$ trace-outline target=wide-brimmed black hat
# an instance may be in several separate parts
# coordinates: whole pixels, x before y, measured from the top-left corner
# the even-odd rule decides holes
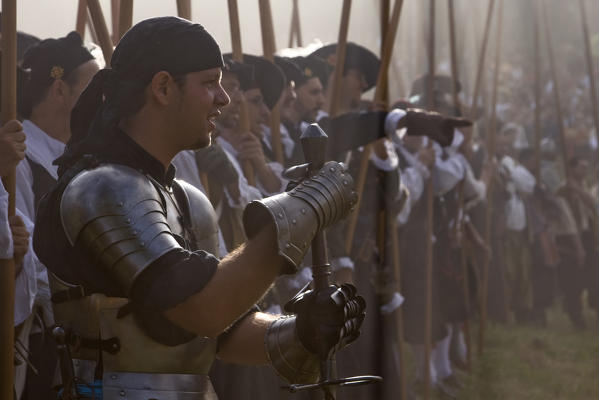
[[[254,81],[254,69],[252,65],[247,64],[234,61],[231,53],[223,54],[223,58],[224,64],[223,71],[229,72],[235,74],[239,81],[241,90],[245,91],[251,88],[252,84]]]
[[[302,72],[297,64],[296,64],[288,57],[274,56],[274,61],[277,66],[282,70],[288,83],[291,81],[295,82],[296,86],[301,83],[304,79]]]
[[[317,56],[312,55],[305,57],[301,56],[295,57],[291,60],[300,68],[304,78],[302,82],[295,84],[301,85],[310,79],[315,77],[319,78],[322,85],[326,88],[332,69],[332,67],[323,59]]]
[[[251,87],[259,88],[261,90],[264,101],[269,109],[273,109],[279,100],[286,85],[286,80],[283,71],[276,65],[263,57],[259,56],[244,54],[243,59],[244,63],[252,66],[254,70],[254,81]]]
[[[351,42],[347,42],[344,70],[346,72],[350,69],[356,69],[362,72],[367,84],[366,91],[375,86],[377,81],[380,64],[379,58],[369,50],[361,46]],[[334,60],[331,56],[335,56],[337,49],[337,43],[327,45],[316,50],[309,56],[316,56],[321,58],[334,68]]]

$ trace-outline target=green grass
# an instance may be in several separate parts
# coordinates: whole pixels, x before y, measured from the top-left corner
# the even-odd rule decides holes
[[[566,316],[558,306],[550,310],[548,328],[540,328],[510,324],[506,325],[490,324],[487,330],[484,354],[479,358],[474,355],[472,373],[461,377],[466,386],[459,395],[460,400],[512,400],[585,399],[599,399],[599,326],[596,315],[588,311],[584,312],[589,328],[585,331],[578,331],[572,328]],[[472,337],[476,339],[477,331],[473,328]]]

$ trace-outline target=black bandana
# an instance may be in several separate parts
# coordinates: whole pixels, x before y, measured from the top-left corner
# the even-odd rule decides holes
[[[103,69],[96,74],[80,97],[71,115],[71,126],[72,136],[62,157],[54,162],[59,165],[59,175],[83,155],[93,153],[111,144],[114,135],[120,134],[117,127],[121,118],[134,114],[144,105],[139,103],[144,90],[156,73],[164,70],[174,76],[180,76],[191,72],[223,67],[223,61],[219,46],[214,39],[201,25],[176,17],[159,17],[145,20],[137,24],[126,33],[116,47],[111,59],[111,69]]]

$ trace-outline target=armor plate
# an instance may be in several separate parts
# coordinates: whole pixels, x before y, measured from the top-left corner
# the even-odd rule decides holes
[[[211,204],[202,192],[182,181],[174,182],[172,191],[132,168],[114,164],[104,164],[95,169],[81,172],[68,185],[63,194],[60,207],[64,231],[70,243],[83,246],[107,273],[114,277],[128,293],[137,276],[151,263],[170,250],[184,246],[190,250],[203,250],[213,254],[217,252],[218,238],[217,219]],[[81,290],[82,296],[53,304],[57,323],[81,337],[102,340],[118,339],[118,352],[102,351],[104,400],[157,398],[166,399],[215,400],[216,396],[207,376],[215,356],[217,347],[216,339],[199,337],[178,346],[166,346],[152,340],[138,325],[131,314],[116,318],[119,311],[129,300],[125,298],[113,298],[100,294],[85,295]],[[75,375],[86,381],[92,381],[99,350],[71,344],[71,353],[74,359]],[[77,292],[76,287],[51,275],[50,282],[53,293]]]
[[[216,254],[218,236],[217,219],[209,202],[201,192],[185,183],[180,183],[188,203],[184,205],[178,205],[173,193],[141,173],[126,166],[114,164],[104,164],[95,169],[81,172],[67,185],[61,200],[61,217],[64,230],[68,240],[73,245],[77,242],[89,251],[93,259],[114,278],[128,294],[137,276],[150,264],[171,250],[181,247],[175,235],[186,238],[188,242],[193,241],[195,247]],[[187,207],[191,221],[190,230],[196,236],[195,241],[190,236],[190,232],[186,232],[181,222],[181,207]]]

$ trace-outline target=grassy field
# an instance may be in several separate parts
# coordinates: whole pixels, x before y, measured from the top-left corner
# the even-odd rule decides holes
[[[484,354],[481,358],[474,357],[471,375],[461,375],[465,387],[459,394],[459,400],[550,400],[555,399],[582,400],[599,399],[599,326],[596,315],[589,311],[585,312],[588,324],[587,331],[577,331],[572,328],[566,315],[557,306],[549,312],[548,328],[544,329],[540,328],[514,325],[489,325]]]

